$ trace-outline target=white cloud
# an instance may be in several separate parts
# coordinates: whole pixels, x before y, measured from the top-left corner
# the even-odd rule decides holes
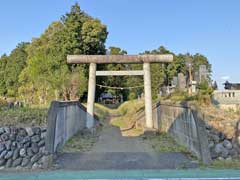
[[[221,78],[222,80],[226,80],[230,79],[230,76],[222,76]]]

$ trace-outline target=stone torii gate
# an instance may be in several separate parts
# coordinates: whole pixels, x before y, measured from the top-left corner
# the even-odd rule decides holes
[[[94,125],[94,106],[95,98],[96,80],[96,76],[124,76],[128,75],[133,76],[131,75],[140,76],[138,75],[144,76],[144,87],[145,107],[145,111],[146,129],[153,129],[152,106],[151,82],[150,63],[168,63],[173,61],[173,55],[169,54],[165,55],[67,55],[67,64],[83,64],[90,63],[89,70],[88,95],[87,102],[87,110],[88,114],[87,121],[87,127],[91,129]],[[121,71],[96,71],[97,64],[118,64],[121,63],[128,64],[139,63],[143,63],[143,70]]]

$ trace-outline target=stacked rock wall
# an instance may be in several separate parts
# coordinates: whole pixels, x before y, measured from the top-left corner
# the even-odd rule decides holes
[[[239,133],[240,133],[240,129],[239,122],[238,124],[235,131],[235,136],[228,136],[221,131],[218,130],[213,128],[213,127],[208,125],[206,128],[208,133],[209,149],[210,149],[211,157],[213,160],[218,159],[218,160],[227,159],[229,160],[239,158],[240,154],[240,145],[239,147],[240,142],[240,138]]]
[[[46,128],[44,127],[0,127],[0,165],[1,169],[6,168],[11,168],[11,167],[20,169],[22,168],[31,169],[42,168],[44,165],[44,159],[47,155],[45,149],[45,144]]]

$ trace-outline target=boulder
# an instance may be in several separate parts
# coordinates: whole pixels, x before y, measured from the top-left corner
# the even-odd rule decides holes
[[[26,142],[23,146],[25,149],[29,147],[30,147],[31,143],[32,142]]]
[[[218,135],[212,134],[209,135],[210,139],[211,140],[215,142],[215,143],[219,143],[220,139]]]
[[[9,150],[11,149],[12,142],[10,141],[6,141],[8,142],[5,142],[6,149]]]
[[[220,154],[223,150],[224,149],[225,149],[222,143],[220,143],[216,145],[214,149],[217,154]]]
[[[237,158],[238,157],[238,153],[236,149],[232,148],[234,149],[229,150],[229,155],[234,158]]]
[[[13,151],[8,151],[4,158],[6,159],[10,159],[13,155]]]
[[[1,152],[5,150],[6,148],[4,143],[0,143],[0,155],[1,153]]]
[[[46,132],[42,132],[41,135],[41,139],[44,139],[44,141],[47,133]]]
[[[16,160],[19,156],[19,152],[20,150],[19,149],[15,149],[13,153],[13,158],[11,159]]]
[[[12,141],[15,141],[16,139],[16,135],[12,133],[9,135],[9,139]]]
[[[39,147],[41,147],[45,145],[45,140],[41,140],[38,144]]]
[[[210,149],[214,147],[214,145],[215,145],[213,141],[209,141],[208,148]]]
[[[22,167],[26,167],[30,162],[30,158],[26,158],[28,157],[24,158],[23,157],[21,164]]]
[[[22,141],[23,143],[24,136],[18,135],[16,137],[16,141],[19,142],[21,142],[23,145]]]
[[[0,134],[1,136],[4,132],[5,134],[5,131],[3,127],[0,127]]]
[[[12,165],[13,160],[12,159],[8,159],[5,166],[6,168],[10,168]]]
[[[221,157],[226,158],[228,157],[229,153],[229,151],[225,148],[223,148],[221,153]]]
[[[30,127],[26,127],[25,129],[27,132],[28,136],[30,136],[30,137],[34,135],[33,129]]]
[[[224,133],[220,132],[219,132],[218,136],[219,136],[220,141],[224,141],[224,140],[226,137]]]
[[[25,157],[26,155],[26,150],[27,149],[24,148],[20,149],[20,155],[21,157]]]
[[[35,135],[31,137],[31,141],[37,143],[38,143],[41,139],[39,135]]]
[[[1,139],[4,141],[8,141],[9,139],[9,134],[7,133],[5,133],[1,135]]]
[[[22,142],[23,144],[31,141],[31,138],[28,136],[27,136],[23,138]]]
[[[34,127],[33,130],[34,134],[39,135],[41,134],[41,128],[37,127]]]
[[[33,142],[31,148],[33,153],[35,154],[39,152],[39,149],[38,144],[34,143]]]
[[[7,153],[9,151],[5,150],[1,152],[3,153],[0,154],[0,159],[3,159]]]
[[[39,154],[34,155],[31,159],[31,163],[35,163],[41,159],[42,155],[38,153]]]
[[[232,143],[228,140],[225,139],[223,142],[223,146],[229,150],[233,148],[233,147]]]
[[[12,162],[12,167],[16,167],[20,165],[21,165],[22,161],[22,158],[19,158],[15,160]]]
[[[32,148],[27,148],[27,155],[28,157],[32,157],[34,154],[32,150]]]
[[[0,159],[0,166],[1,166],[5,165],[6,161],[5,159]]]
[[[210,152],[211,158],[214,159],[218,158],[218,152],[217,154],[213,148]]]
[[[27,136],[28,134],[25,128],[20,128],[18,134],[19,135],[23,137]]]
[[[4,127],[5,132],[9,134],[11,132],[9,127]]]

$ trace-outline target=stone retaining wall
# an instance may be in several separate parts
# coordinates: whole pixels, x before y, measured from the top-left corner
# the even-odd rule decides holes
[[[47,154],[45,150],[45,144],[46,128],[42,127],[0,127],[0,169],[6,168],[29,169],[44,168],[46,160]]]
[[[86,128],[87,114],[86,109],[79,101],[61,102],[57,101],[53,101],[49,110],[48,114],[47,123],[48,121],[47,128],[46,145],[46,149],[50,154],[54,154],[55,153],[62,148],[66,141],[76,134],[77,132]],[[97,117],[95,116],[94,118],[96,123],[97,121]]]
[[[166,132],[171,136],[179,143],[186,147],[200,159],[201,159],[204,164],[209,164],[211,161],[210,152],[208,146],[208,140],[205,121],[204,123],[204,118],[200,112],[196,107],[190,107],[187,103],[183,104],[177,104],[162,102],[156,104],[156,110],[154,114],[159,125],[158,129],[162,132]]]

